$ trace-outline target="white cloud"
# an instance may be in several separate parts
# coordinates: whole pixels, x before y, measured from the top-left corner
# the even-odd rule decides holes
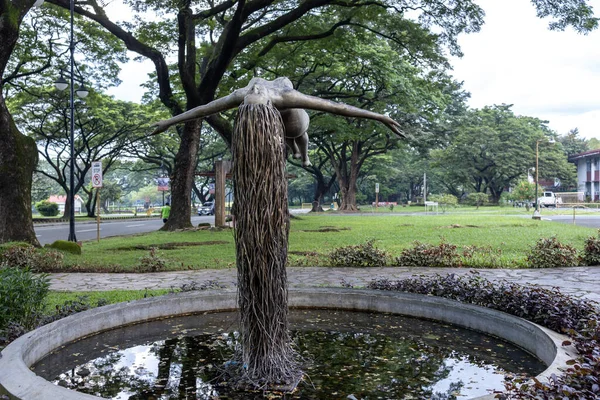
[[[140,102],[145,91],[141,85],[148,80],[148,74],[155,71],[154,63],[147,59],[140,61],[132,61],[138,54],[132,52],[128,52],[129,62],[121,66],[122,68],[118,78],[123,82],[119,86],[110,88],[107,93],[120,100],[136,102]],[[105,10],[109,18],[114,21],[132,21],[132,16],[130,7],[119,1],[112,1],[106,6]],[[146,14],[144,19],[156,19],[157,17],[152,15]]]
[[[107,91],[109,95],[113,95],[117,99],[125,101],[140,102],[145,90],[141,85],[148,80],[148,74],[155,71],[154,64],[147,59],[139,62],[132,60],[137,54],[130,52],[129,53],[130,62],[123,65],[119,77],[122,82],[119,86],[111,88]]]
[[[459,42],[464,54],[462,59],[452,58],[456,80],[464,81],[464,88],[471,93],[470,106],[478,108],[488,105],[505,103],[512,104],[516,114],[531,116],[550,121],[549,126],[561,135],[576,126],[584,138],[600,137],[600,78],[600,32],[596,31],[586,36],[575,33],[572,29],[562,32],[548,31],[548,19],[542,20],[536,17],[533,5],[525,0],[482,0],[478,2],[486,12],[485,24],[479,33],[461,36]],[[596,9],[600,11],[600,0],[591,0]]]

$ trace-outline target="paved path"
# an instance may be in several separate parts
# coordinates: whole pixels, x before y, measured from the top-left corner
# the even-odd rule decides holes
[[[51,289],[65,291],[100,291],[117,289],[126,290],[136,290],[170,288],[179,288],[182,284],[194,281],[199,284],[212,280],[231,287],[235,286],[237,275],[235,268],[223,270],[199,270],[142,274],[122,273],[69,273],[51,274]],[[541,269],[484,269],[476,270],[484,277],[491,280],[505,280],[518,283],[537,284],[546,288],[559,287],[563,293],[600,302],[600,266],[596,267],[584,267]],[[429,275],[453,273],[459,275],[469,274],[470,269],[446,268],[412,268],[400,267],[378,268],[328,268],[320,267],[306,268],[295,267],[287,269],[290,287],[328,286],[340,286],[344,282],[361,287],[376,278],[400,279],[420,274]]]

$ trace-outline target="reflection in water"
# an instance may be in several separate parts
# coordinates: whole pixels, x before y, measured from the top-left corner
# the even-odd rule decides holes
[[[305,379],[295,393],[274,397],[290,399],[464,399],[486,394],[489,390],[502,389],[505,371],[535,376],[545,368],[543,364],[518,348],[496,339],[456,327],[402,316],[319,310],[291,310],[290,321],[296,348],[305,361]],[[237,393],[222,385],[223,367],[231,360],[238,345],[236,326],[237,313],[213,313],[144,323],[97,335],[74,343],[43,360],[34,369],[36,373],[56,383],[81,392],[112,399],[146,400],[155,399],[240,399],[265,398],[263,393]]]

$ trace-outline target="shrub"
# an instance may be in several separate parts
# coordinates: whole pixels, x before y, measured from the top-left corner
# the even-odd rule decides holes
[[[379,267],[387,264],[388,257],[387,253],[374,247],[372,239],[362,244],[352,246],[348,246],[335,249],[327,256],[329,265],[335,267]]]
[[[476,192],[478,193],[469,193],[467,196],[467,200],[470,204],[475,205],[477,209],[482,205],[488,203],[489,199],[488,200],[488,195],[484,193]]]
[[[137,272],[157,272],[162,271],[166,269],[166,261],[158,256],[157,247],[152,247],[150,250],[148,255],[140,258],[140,264],[135,268]]]
[[[494,249],[490,246],[478,246],[475,245],[471,246],[464,246],[462,254],[462,267],[483,268],[509,268],[514,264],[511,262],[503,260],[502,255],[502,249]]]
[[[567,267],[575,266],[579,264],[579,260],[576,249],[572,246],[560,243],[555,237],[549,238],[540,238],[530,250],[527,257],[527,264],[532,268],[544,268]]]
[[[76,243],[71,241],[61,240],[58,240],[47,246],[47,247],[52,248],[74,254],[80,255],[81,253],[81,246],[80,246]]]
[[[443,213],[445,213],[447,209],[456,207],[458,203],[458,200],[456,196],[449,194],[445,194],[441,195],[430,195],[427,200],[437,202],[439,207],[441,208]]]
[[[55,251],[49,251],[37,249],[29,244],[24,245],[20,244],[16,244],[6,248],[0,254],[0,264],[10,267],[28,268],[34,272],[52,272],[62,269],[64,255]]]
[[[600,265],[600,229],[598,232],[598,237],[591,236],[586,239],[582,259],[582,263],[586,265]]]
[[[34,247],[30,245],[20,245],[11,246],[4,249],[0,255],[0,260],[4,265],[14,267],[30,267],[34,264],[36,256],[36,251]]]
[[[49,281],[46,275],[37,275],[31,272],[28,268],[8,267],[0,269],[0,330],[5,330],[10,323],[15,323],[20,325],[27,329],[33,328],[43,309],[44,300],[49,290]]]
[[[59,214],[59,209],[57,204],[53,202],[50,202],[46,200],[44,200],[35,204],[35,206],[37,210],[41,215],[46,216],[55,216]]]
[[[56,308],[52,314],[48,315],[41,319],[40,324],[41,325],[47,324],[52,322],[80,312],[88,310],[96,307],[100,307],[109,303],[104,299],[98,299],[97,304],[92,304],[87,296],[79,296],[74,300],[69,300],[65,301],[62,305],[57,305]]]
[[[412,248],[404,249],[399,257],[395,258],[395,264],[399,266],[420,267],[457,267],[461,266],[461,261],[460,256],[457,250],[457,246],[447,243],[443,238],[439,245],[423,243],[415,241]]]

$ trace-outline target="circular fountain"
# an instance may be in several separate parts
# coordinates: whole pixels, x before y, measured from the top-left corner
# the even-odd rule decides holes
[[[29,400],[51,398],[70,400],[100,399],[94,396],[77,392],[55,385],[32,372],[30,368],[48,354],[71,342],[101,332],[132,324],[169,317],[206,312],[233,311],[237,309],[236,293],[232,291],[214,292],[192,292],[151,298],[128,303],[123,303],[102,307],[73,315],[28,333],[11,344],[2,351],[0,361],[0,394],[4,393],[16,399]],[[549,367],[536,377],[541,380],[566,367],[566,361],[576,356],[574,349],[560,346],[566,337],[519,318],[497,311],[435,297],[402,293],[365,290],[324,288],[289,290],[289,308],[294,309],[328,309],[397,314],[443,322],[471,329],[504,339],[524,349],[538,358]],[[490,394],[477,399],[493,399]]]

